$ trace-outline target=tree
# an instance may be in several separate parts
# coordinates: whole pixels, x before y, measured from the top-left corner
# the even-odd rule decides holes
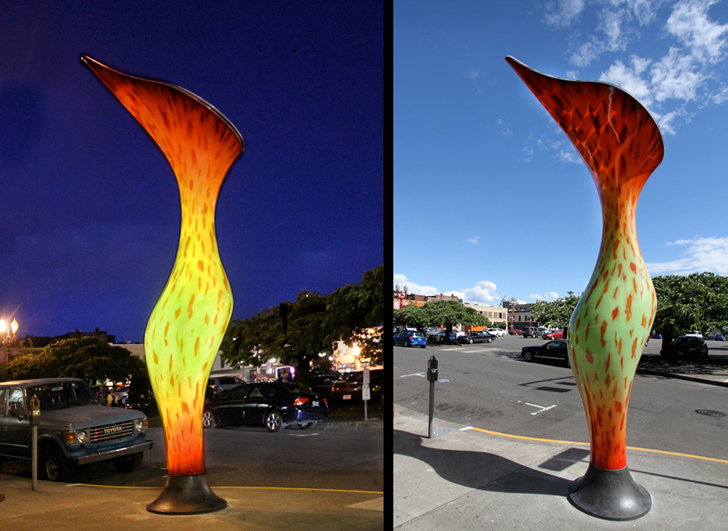
[[[108,379],[115,382],[125,380],[143,371],[144,365],[142,360],[133,356],[127,349],[119,346],[113,346],[96,338],[89,337],[85,338],[65,340],[45,347],[38,353],[22,353],[0,369],[0,377],[4,380],[31,379],[57,377],[71,377],[80,378],[89,383]]]
[[[662,351],[668,355],[671,350],[671,343],[674,335],[697,329],[705,334],[714,329],[723,330],[728,324],[728,278],[707,272],[682,276],[674,275],[653,277],[657,298],[657,307],[654,328],[662,334]]]
[[[298,294],[296,303],[287,303],[290,307],[288,318],[287,334],[284,335],[279,305],[259,312],[255,317],[246,320],[234,319],[229,326],[221,346],[223,359],[232,365],[239,364],[258,366],[273,358],[279,359],[281,363],[294,366],[296,371],[294,380],[308,386],[310,362],[318,359],[319,352],[331,352],[332,348],[324,323],[326,319],[326,300],[316,293],[303,291]]]
[[[568,297],[563,297],[550,302],[540,300],[532,305],[531,312],[535,320],[540,324],[548,326],[554,326],[563,329],[567,328],[572,315],[580,299],[580,296],[575,296],[572,292],[568,292]]]
[[[428,326],[432,326],[428,320],[429,316],[425,314],[423,307],[412,305],[407,305],[401,309],[393,311],[393,324],[396,328],[398,326],[413,327],[422,332],[424,332]]]
[[[383,364],[383,346],[381,341],[384,317],[384,266],[382,265],[364,273],[362,283],[344,286],[326,297],[326,308],[327,316],[325,322],[328,342],[333,345],[339,340],[345,343],[355,343],[361,348],[360,357],[368,358],[373,365]]]
[[[382,364],[383,350],[381,339],[384,311],[384,265],[365,272],[362,283],[347,285],[324,297],[307,291],[300,292],[295,303],[287,302],[282,304],[288,309],[287,332],[283,331],[281,311],[281,305],[262,310],[254,317],[247,319],[233,319],[221,343],[222,358],[229,363],[259,366],[271,359],[275,358],[296,368],[295,380],[307,385],[311,361],[319,361],[319,353],[332,353],[337,341],[352,342],[357,344],[361,350],[360,357],[369,357],[373,364]]]
[[[461,324],[465,325],[488,326],[490,321],[473,308],[467,307],[457,301],[451,300],[437,300],[429,302],[422,308],[424,319],[428,326],[436,326],[443,325],[447,328],[446,337],[448,337],[454,325]]]

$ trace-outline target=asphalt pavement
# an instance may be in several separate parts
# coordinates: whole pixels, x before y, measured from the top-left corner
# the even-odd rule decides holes
[[[402,530],[482,529],[489,530],[513,529],[566,530],[600,529],[677,530],[687,529],[724,530],[728,528],[728,461],[693,455],[632,448],[627,449],[628,466],[635,481],[650,492],[652,506],[648,513],[639,518],[625,521],[614,521],[591,516],[571,505],[567,498],[572,483],[586,473],[589,462],[589,443],[520,437],[452,423],[439,419],[435,410],[432,438],[428,438],[428,417],[395,404],[393,421],[394,437],[394,502],[393,527]],[[687,360],[666,361],[657,354],[645,353],[638,372],[661,378],[677,378],[711,385],[728,386],[728,346],[712,348],[708,362],[700,363]]]
[[[304,484],[298,488],[228,486],[215,484],[214,479],[210,478],[210,485],[215,494],[227,500],[227,508],[216,512],[197,515],[174,516],[151,513],[146,508],[162,491],[162,486],[146,487],[56,483],[38,480],[38,489],[33,492],[30,474],[0,474],[0,529],[17,530],[98,530],[103,531],[152,529],[156,531],[211,530],[261,530],[265,529],[286,530],[379,530],[383,527],[384,496],[382,492],[336,489],[307,488]],[[382,407],[374,409],[367,422],[355,411],[337,411],[330,417],[338,429],[383,431]]]

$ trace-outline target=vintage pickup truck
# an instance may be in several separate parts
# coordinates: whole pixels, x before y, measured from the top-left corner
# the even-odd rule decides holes
[[[83,380],[72,378],[45,379],[0,382],[0,459],[31,459],[31,400],[35,394],[40,402],[40,421],[38,427],[38,469],[41,476],[52,481],[71,480],[77,466],[94,462],[113,459],[117,469],[122,472],[130,472],[141,467],[144,451],[152,448],[152,441],[145,440],[149,421],[142,412],[128,409],[101,406]]]

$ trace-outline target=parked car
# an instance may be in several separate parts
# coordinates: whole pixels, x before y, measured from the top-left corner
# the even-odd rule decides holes
[[[726,339],[724,335],[720,334],[716,334],[716,335],[714,338],[714,340],[719,341],[725,341]]]
[[[238,376],[210,376],[208,380],[208,387],[210,387],[214,396],[217,396],[222,391],[231,389],[245,382]]]
[[[521,329],[521,333],[522,337],[526,338],[529,337],[536,337],[540,338],[543,332],[543,330],[541,330],[537,327],[525,327]]]
[[[706,359],[708,355],[708,346],[702,338],[694,336],[683,335],[676,338],[672,341],[672,354],[661,351],[661,355],[668,357],[672,355],[677,356],[684,356],[693,357],[702,360]]]
[[[683,335],[690,337],[697,337],[703,339],[703,336],[701,332],[699,331],[690,331]]]
[[[556,339],[563,339],[563,330],[556,329],[558,330],[553,330],[545,332],[542,334],[542,338],[545,339],[551,340]]]
[[[132,409],[143,411],[146,415],[152,415],[158,412],[157,404],[155,399],[153,390],[148,375],[141,375],[133,376],[129,386],[125,408]]]
[[[328,420],[328,405],[325,398],[294,383],[268,382],[242,384],[222,393],[205,404],[203,415],[203,427],[207,429],[220,426],[265,426],[270,432],[274,432],[288,425],[296,425],[305,430],[314,424]]]
[[[436,333],[427,336],[427,341],[431,343],[445,343],[446,334],[447,334],[446,330],[441,330]],[[458,332],[453,329],[450,334],[447,342],[456,343],[458,338]]]
[[[568,357],[567,344],[566,340],[560,339],[553,340],[541,345],[523,347],[521,353],[524,360],[528,362],[532,362],[536,358],[550,359],[564,361],[570,367],[570,362]]]
[[[511,331],[510,329],[508,333],[511,335],[522,335],[522,333],[520,329],[512,329]]]
[[[403,330],[394,334],[393,341],[393,345],[401,345],[406,347],[415,346],[420,346],[421,348],[425,348],[427,344],[427,339],[423,334],[417,331]]]
[[[113,392],[115,399],[116,405],[125,406],[128,398],[128,391],[129,385],[123,386],[118,386],[114,388]]]
[[[153,442],[145,439],[149,421],[141,411],[101,406],[83,380],[72,378],[51,378],[43,379],[2,382],[0,388],[0,457],[31,460],[31,399],[36,395],[40,403],[40,422],[38,426],[38,469],[42,477],[52,481],[62,481],[71,480],[77,466],[105,460],[113,460],[119,472],[130,472],[140,468],[143,458],[143,452],[152,448]]]
[[[330,395],[332,389],[334,384],[344,381],[343,376],[336,372],[332,371],[312,371],[309,377],[309,386],[314,393],[327,397]]]
[[[466,334],[457,338],[458,343],[469,343],[469,344],[481,342],[485,342],[489,343],[496,339],[495,336],[486,331],[477,331],[470,334]]]
[[[329,399],[332,405],[337,404],[343,404],[360,403],[363,401],[362,397],[363,371],[358,371],[351,374],[345,381],[334,384]],[[382,403],[384,377],[382,369],[374,369],[370,371],[370,389],[371,403]]]
[[[488,327],[487,332],[494,336],[499,337],[506,336],[507,332],[503,329],[497,328],[489,328]]]

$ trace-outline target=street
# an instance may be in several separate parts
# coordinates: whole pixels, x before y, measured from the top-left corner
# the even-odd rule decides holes
[[[585,415],[571,370],[564,364],[540,360],[529,364],[522,359],[520,349],[524,346],[545,343],[540,339],[505,336],[490,344],[429,346],[425,349],[394,347],[394,403],[423,414],[428,415],[429,385],[425,377],[428,359],[434,354],[439,363],[439,382],[435,384],[435,417],[451,422],[497,432],[529,437],[587,442],[589,438]],[[728,414],[728,388],[650,375],[636,374],[632,389],[627,420],[627,446],[638,447],[728,460],[728,417],[699,414],[696,409]],[[645,360],[655,357],[660,347],[660,340],[651,340],[645,351]]]
[[[383,458],[382,407],[369,407],[369,422],[364,422],[363,407],[346,410],[332,410],[330,420],[305,430],[293,427],[271,433],[262,427],[221,428],[206,430],[204,436],[206,472],[211,486],[250,486],[350,490],[383,492]],[[153,449],[145,453],[144,462],[140,470],[127,474],[118,473],[110,461],[79,468],[76,480],[81,483],[104,485],[147,487],[164,485],[166,477],[166,455],[164,431],[161,427],[150,427],[147,438],[154,441]],[[16,460],[2,463],[1,473],[30,477],[30,462]],[[158,419],[152,418],[152,425],[159,425]]]

